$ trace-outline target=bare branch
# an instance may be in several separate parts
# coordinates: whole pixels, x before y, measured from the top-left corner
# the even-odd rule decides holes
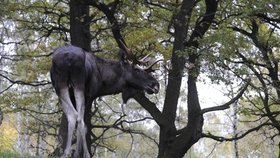
[[[247,88],[250,82],[248,81],[238,94],[236,96],[226,103],[222,105],[213,107],[206,108],[201,110],[201,114],[204,114],[208,112],[222,110],[228,109],[230,106],[232,104],[238,100],[243,94]]]
[[[0,75],[0,76],[4,78],[13,84],[27,85],[36,87],[39,86],[44,86],[50,84],[52,83],[48,81],[41,81],[31,82],[27,82],[20,80],[15,80],[15,81],[6,76],[5,76],[1,74]]]
[[[165,4],[162,4],[162,2],[160,3],[156,2],[152,2],[148,0],[144,0],[144,3],[150,5],[151,6],[158,7],[165,10],[172,11],[172,8],[167,8],[169,7]]]
[[[237,137],[227,138],[223,137],[214,135],[210,133],[202,133],[202,137],[209,138],[213,139],[214,140],[222,142],[225,141],[232,141],[237,140],[243,138],[249,134],[255,131],[257,131],[263,127],[264,126],[270,126],[273,124],[269,123],[265,123],[261,124],[258,126],[250,129],[244,133],[240,135],[235,136]]]

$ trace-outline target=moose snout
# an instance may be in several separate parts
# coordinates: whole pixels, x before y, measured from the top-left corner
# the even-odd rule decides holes
[[[155,83],[154,86],[154,92],[156,95],[159,91],[159,83]]]
[[[157,82],[152,82],[149,86],[148,90],[147,88],[147,93],[150,94],[157,94],[159,91],[159,83]]]

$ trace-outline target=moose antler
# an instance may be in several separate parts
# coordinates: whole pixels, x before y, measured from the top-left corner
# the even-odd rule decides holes
[[[143,70],[149,73],[156,71],[155,70],[151,68],[154,66],[154,65],[161,61],[165,61],[162,59],[158,59],[160,60],[157,60]]]
[[[147,62],[144,61],[153,53],[150,53],[145,56],[141,59],[138,60],[134,54],[129,50],[123,40],[119,40],[119,41],[127,59],[132,62],[133,65],[137,65],[139,69],[140,67],[138,65],[146,65]],[[150,65],[143,69],[144,70],[149,73],[155,71],[152,68],[154,65],[161,61],[164,61],[161,59],[159,60],[157,60]],[[122,57],[122,60],[126,58]],[[124,56],[122,53],[121,56]]]
[[[137,60],[136,56],[129,50],[123,40],[119,40],[120,46],[121,44],[121,50],[122,48],[125,54],[125,57],[133,63],[133,65],[138,65],[136,64],[140,65],[143,64],[141,61]]]

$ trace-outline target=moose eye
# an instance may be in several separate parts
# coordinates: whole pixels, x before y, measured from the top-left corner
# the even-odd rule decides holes
[[[155,72],[150,72],[152,73],[149,73],[152,77],[157,78],[155,77],[160,76]]]

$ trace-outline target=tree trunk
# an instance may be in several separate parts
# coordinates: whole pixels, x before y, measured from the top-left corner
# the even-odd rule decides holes
[[[90,24],[89,11],[89,7],[88,5],[83,3],[83,1],[77,0],[70,0],[70,28],[71,44],[82,48],[88,51],[92,50],[91,49],[90,45],[91,41],[90,36]],[[91,131],[91,109],[92,105],[87,105],[85,109],[85,111],[84,120],[87,127],[87,131],[86,138],[89,152],[91,155],[91,135],[90,137]],[[78,148],[80,155],[83,155],[82,150],[81,144],[76,144],[81,147]]]
[[[91,50],[90,47],[91,40],[90,37],[90,24],[89,11],[89,7],[87,4],[83,4],[83,1],[77,0],[70,0],[70,28],[71,44],[85,49],[87,50]]]
[[[77,0],[70,0],[69,6],[70,8],[70,28],[71,44],[82,48],[89,51],[91,50],[90,43],[91,43],[90,34],[90,28],[89,23],[90,25],[89,11],[89,7],[87,4],[83,4],[83,1]],[[64,113],[63,113],[60,126],[58,139],[59,143],[58,147],[54,151],[52,156],[61,156],[66,147],[67,137],[68,122],[66,117]],[[85,112],[85,123],[88,129],[86,137],[87,141],[88,148],[91,155],[91,128],[92,126],[90,121],[91,119],[91,105],[90,105],[86,107]],[[75,107],[75,102],[72,98],[71,96],[71,99]],[[82,151],[79,151],[80,155],[83,155]],[[79,148],[79,150],[82,150],[82,148]]]
[[[59,127],[58,136],[58,140],[57,138],[58,143],[56,149],[48,156],[53,157],[57,157],[62,156],[65,148],[66,148],[67,136],[68,122],[65,114],[63,113],[61,117],[61,122]]]
[[[1,107],[0,110],[0,126],[1,126],[3,119],[3,114],[1,110]]]
[[[237,107],[237,103],[234,103],[233,110],[233,131],[234,137],[237,137],[238,135],[237,123],[238,121],[237,115],[238,111]],[[239,158],[239,155],[238,144],[237,140],[234,140],[233,142],[234,144],[235,158]]]
[[[192,13],[192,9],[196,4],[196,0],[184,0],[181,5],[181,7],[178,12],[174,16],[173,23],[175,31],[174,36],[174,42],[171,61],[172,68],[169,72],[168,84],[167,86],[165,100],[162,114],[167,119],[169,123],[160,126],[160,134],[159,151],[158,158],[182,158],[192,146],[194,144],[201,138],[203,123],[203,115],[201,111],[198,95],[196,84],[196,80],[199,73],[199,55],[195,49],[197,49],[199,45],[198,39],[201,39],[208,29],[214,18],[217,7],[217,0],[205,0],[206,10],[203,18],[197,20],[197,22],[189,38],[188,35],[190,18]],[[185,128],[177,130],[175,126],[175,121],[178,101],[180,94],[180,89],[186,61],[189,65],[188,72],[188,95],[187,99],[188,115],[188,122]]]
[[[172,156],[173,150],[172,145],[176,137],[176,131],[175,122],[178,99],[180,95],[180,91],[184,68],[186,60],[179,52],[184,52],[185,48],[184,42],[187,37],[188,25],[187,21],[189,20],[191,11],[194,4],[194,0],[187,2],[184,1],[180,10],[178,14],[174,16],[174,24],[175,32],[174,37],[175,39],[173,47],[172,56],[171,60],[172,68],[169,72],[167,90],[166,88],[166,93],[163,110],[162,114],[165,116],[169,123],[169,126],[164,125],[160,126],[159,154],[158,155],[159,158]]]

